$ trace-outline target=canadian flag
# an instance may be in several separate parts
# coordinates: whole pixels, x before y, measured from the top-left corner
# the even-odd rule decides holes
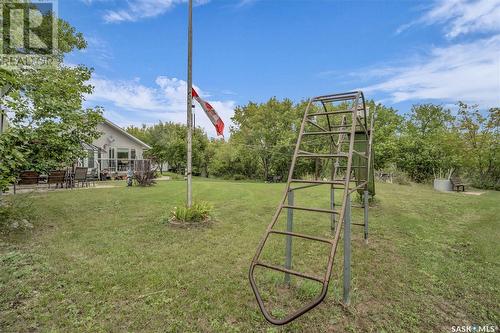
[[[194,88],[192,88],[192,97],[199,103],[206,114],[215,127],[218,135],[225,136],[223,135],[224,127],[224,123],[213,107],[207,102],[202,99],[198,94]]]

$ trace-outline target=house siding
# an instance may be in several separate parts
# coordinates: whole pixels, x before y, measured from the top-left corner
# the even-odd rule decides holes
[[[130,155],[130,150],[135,148],[136,152],[136,159],[143,159],[145,147],[138,142],[132,139],[118,130],[105,123],[102,123],[97,126],[97,130],[103,133],[100,137],[93,142],[93,145],[103,149],[101,153],[101,158],[105,159],[109,158],[109,148],[115,148],[115,155],[118,148],[129,148],[129,157]],[[111,137],[115,140],[111,142],[107,139]]]
[[[89,155],[81,161],[81,165],[93,169],[98,169],[99,172],[105,171],[111,174],[125,173],[138,164],[134,161],[144,160],[144,153],[149,147],[144,143],[127,133],[122,129],[106,120],[104,122],[97,125],[97,131],[102,133],[99,138],[92,142],[93,145],[100,149],[100,151],[89,151]],[[118,151],[127,152],[128,156],[119,156]],[[110,155],[110,149],[113,149],[114,154]],[[132,150],[135,150],[135,156],[132,156]]]

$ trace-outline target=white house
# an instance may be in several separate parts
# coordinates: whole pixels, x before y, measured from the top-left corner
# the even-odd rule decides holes
[[[88,157],[82,161],[82,165],[92,169],[96,169],[100,172],[104,171],[113,174],[126,173],[129,168],[133,168],[137,161],[144,160],[144,152],[152,147],[133,136],[117,125],[106,119],[102,123],[97,126],[97,130],[103,134],[100,137],[92,142],[92,145],[88,145],[89,153]]]

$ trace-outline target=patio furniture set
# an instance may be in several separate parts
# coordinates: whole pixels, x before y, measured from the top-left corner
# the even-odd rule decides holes
[[[89,187],[91,183],[95,186],[95,181],[100,179],[94,172],[88,173],[88,168],[84,167],[77,167],[73,169],[51,171],[46,175],[33,171],[23,171],[17,180],[13,185],[14,195],[18,188],[31,187],[37,188],[41,185],[45,185],[50,189],[53,185],[56,188],[66,188]]]

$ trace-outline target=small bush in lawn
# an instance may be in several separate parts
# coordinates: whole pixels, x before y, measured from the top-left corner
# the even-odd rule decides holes
[[[134,174],[133,179],[136,181],[137,185],[144,187],[151,186],[155,184],[156,184],[155,178],[156,176],[156,171],[152,170],[148,171],[138,171],[134,172]]]
[[[193,224],[207,222],[209,221],[212,215],[213,207],[209,203],[205,202],[198,202],[200,203],[195,203],[189,208],[184,206],[178,207],[174,207],[170,214],[169,222],[174,223],[182,223]]]

